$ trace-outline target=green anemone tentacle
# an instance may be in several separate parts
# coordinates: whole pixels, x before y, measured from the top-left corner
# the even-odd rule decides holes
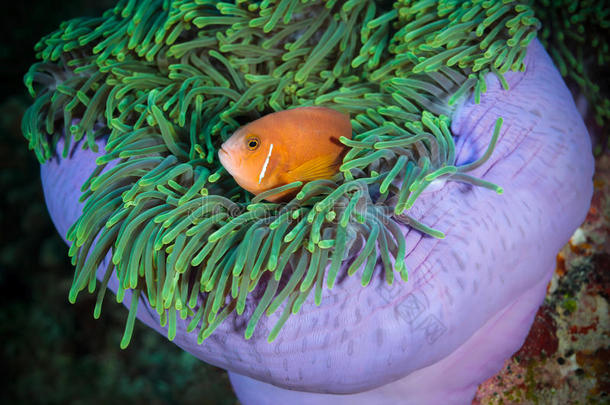
[[[543,22],[539,37],[561,73],[567,82],[573,84],[586,99],[590,106],[591,115],[602,129],[601,134],[606,139],[599,139],[595,149],[597,155],[610,146],[610,97],[607,90],[610,86],[610,79],[607,73],[607,68],[610,63],[610,0],[582,0],[578,1],[564,0],[536,0],[533,5],[536,15]],[[529,32],[521,41],[528,41]]]
[[[107,137],[105,154],[97,160],[99,166],[83,186],[84,211],[68,234],[77,271],[70,294],[71,302],[87,285],[91,289],[97,267],[106,254],[112,257],[101,288],[105,287],[114,268],[121,284],[116,299],[121,301],[126,288],[145,296],[168,328],[168,338],[175,337],[177,316],[190,319],[188,331],[197,331],[201,343],[233,312],[250,318],[244,335],[250,339],[262,315],[279,317],[268,338],[273,341],[290,315],[297,313],[312,291],[319,306],[323,288],[332,288],[347,254],[353,246],[362,246],[365,253],[348,264],[349,276],[361,270],[361,285],[369,284],[377,261],[382,262],[385,280],[392,284],[395,270],[407,281],[404,240],[395,219],[435,238],[445,234],[411,218],[407,211],[429,184],[437,179],[464,181],[500,192],[502,188],[466,174],[492,154],[494,141],[481,160],[466,167],[457,167],[449,119],[458,100],[474,93],[477,102],[485,91],[485,77],[489,72],[500,77],[509,70],[522,70],[526,49],[540,25],[529,6],[513,0],[411,0],[388,1],[354,0],[343,2],[315,0],[237,1],[175,0],[124,0],[99,18],[69,20],[35,46],[39,60],[25,76],[25,84],[36,100],[23,119],[23,132],[41,162],[50,158],[60,137],[66,141],[63,158],[76,141],[94,150],[98,138]],[[332,179],[307,182],[291,201],[280,204],[264,202],[264,196],[302,186],[299,181],[254,197],[240,187],[220,165],[216,151],[236,128],[264,114],[297,106],[325,106],[351,114],[353,139],[341,138],[348,150],[339,173]],[[128,345],[137,306],[133,300],[121,347]],[[99,295],[94,314],[99,316],[103,294]],[[253,305],[246,305],[254,293]]]

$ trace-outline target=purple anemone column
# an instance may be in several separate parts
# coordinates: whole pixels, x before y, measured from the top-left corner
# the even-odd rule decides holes
[[[175,343],[202,360],[227,369],[237,395],[243,404],[357,404],[433,404],[468,403],[474,395],[477,385],[499,370],[505,359],[520,347],[542,300],[554,267],[555,255],[585,217],[592,193],[593,161],[589,136],[566,86],[541,45],[534,40],[526,58],[527,72],[505,74],[511,89],[505,92],[495,76],[488,76],[487,90],[478,105],[468,98],[455,111],[452,126],[460,165],[476,160],[485,151],[498,116],[505,120],[492,158],[471,174],[504,187],[503,196],[486,189],[452,181],[437,183],[421,196],[408,214],[448,235],[442,240],[427,237],[400,224],[407,243],[409,280],[388,286],[381,277],[374,278],[370,285],[362,289],[359,276],[342,278],[332,290],[325,290],[321,306],[315,306],[311,296],[298,314],[290,318],[273,344],[267,342],[267,334],[280,312],[260,322],[252,339],[244,340],[245,318],[232,315],[201,345],[196,344],[196,334],[185,333],[188,321],[179,321]],[[96,153],[76,149],[70,158],[46,163],[41,172],[48,208],[62,236],[80,213],[79,188],[92,170]],[[156,313],[144,300],[138,308],[138,318],[162,333]],[[250,299],[244,316],[252,313],[254,304]],[[116,291],[116,278],[108,286]],[[126,293],[126,306],[132,297]]]

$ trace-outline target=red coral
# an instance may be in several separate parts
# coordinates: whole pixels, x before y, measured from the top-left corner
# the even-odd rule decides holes
[[[558,350],[558,340],[556,331],[557,327],[556,323],[552,315],[552,309],[546,305],[540,307],[537,313],[532,327],[523,345],[515,355],[522,361],[528,361],[534,358],[547,357],[552,356]]]

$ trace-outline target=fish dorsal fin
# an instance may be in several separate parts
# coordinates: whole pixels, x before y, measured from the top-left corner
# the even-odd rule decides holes
[[[341,163],[341,161],[336,154],[326,154],[328,155],[323,155],[310,160],[293,169],[286,172],[286,176],[292,181],[310,181],[318,179],[330,178],[335,174],[336,174]]]

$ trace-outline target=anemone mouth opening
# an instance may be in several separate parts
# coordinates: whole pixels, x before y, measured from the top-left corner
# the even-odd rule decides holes
[[[385,280],[391,284],[397,276],[407,280],[404,239],[395,219],[435,238],[445,235],[407,215],[419,195],[436,179],[460,181],[502,192],[500,187],[466,174],[490,157],[502,123],[499,117],[488,150],[475,162],[457,167],[449,117],[457,100],[473,93],[477,101],[485,91],[485,76],[491,72],[504,82],[503,72],[524,69],[523,57],[539,25],[528,6],[512,2],[469,1],[470,8],[451,2],[418,1],[410,4],[356,0],[338,4],[333,1],[304,2],[296,0],[207,4],[203,2],[160,2],[124,1],[98,19],[76,19],[65,23],[35,46],[41,60],[25,76],[25,83],[36,100],[23,118],[23,131],[42,163],[51,157],[58,138],[65,137],[64,159],[72,142],[82,141],[93,150],[102,134],[108,135],[104,153],[96,159],[97,167],[82,187],[83,214],[69,229],[70,253],[76,268],[69,300],[74,301],[81,290],[95,291],[97,268],[108,254],[111,258],[99,288],[95,316],[99,314],[108,279],[115,270],[119,281],[118,302],[128,288],[146,298],[173,340],[177,316],[189,320],[188,332],[198,331],[200,343],[234,312],[242,316],[248,303],[255,306],[245,324],[245,338],[252,338],[259,318],[281,313],[267,339],[273,341],[290,315],[296,314],[310,295],[319,306],[324,288],[332,288],[339,277],[351,276],[361,269],[363,287],[370,282],[376,264],[381,261]],[[354,135],[340,140],[349,148],[339,172],[333,179],[291,183],[255,196],[241,189],[219,163],[216,151],[236,128],[269,112],[305,105],[325,106],[350,113]],[[299,190],[289,202],[265,203],[264,196],[291,189]],[[122,346],[128,345],[139,300],[133,299]]]

